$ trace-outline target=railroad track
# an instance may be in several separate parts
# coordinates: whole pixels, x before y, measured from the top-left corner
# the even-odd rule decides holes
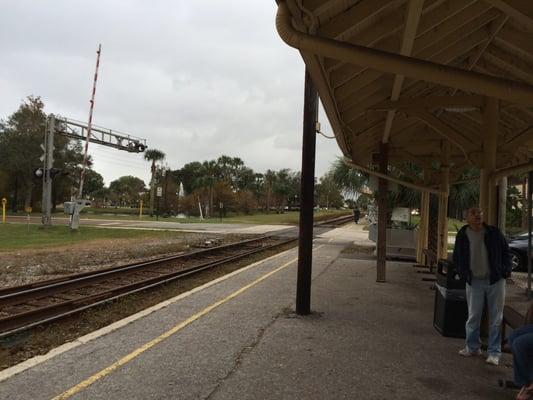
[[[68,275],[54,279],[35,282],[30,284],[0,289],[0,338],[8,336],[54,320],[60,319],[118,298],[184,278],[229,262],[236,261],[256,253],[271,249],[296,241],[298,239],[272,236],[264,236],[231,244],[203,249],[144,262],[117,266],[96,271]],[[335,227],[352,221],[352,216],[348,215],[316,223],[315,226],[328,227]]]
[[[326,220],[315,223],[314,226],[321,226],[334,227],[348,223],[354,221],[354,218],[352,214],[338,217],[331,219]]]
[[[144,262],[119,266],[91,272],[70,275],[57,279],[36,282],[31,284],[0,289],[0,338],[12,335],[44,323],[63,318],[109,301],[201,272],[229,262],[235,261],[259,252],[278,247],[297,240],[293,238],[280,238],[268,236],[210,248]]]

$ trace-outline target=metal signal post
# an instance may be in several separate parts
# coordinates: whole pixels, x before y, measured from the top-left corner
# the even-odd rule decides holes
[[[53,166],[54,135],[55,127],[55,117],[52,113],[48,118],[45,133],[44,145],[41,146],[44,152],[40,159],[43,161],[43,167],[41,171],[43,184],[42,199],[42,224],[45,226],[51,226],[52,224],[51,212],[52,206],[52,181],[51,170]]]

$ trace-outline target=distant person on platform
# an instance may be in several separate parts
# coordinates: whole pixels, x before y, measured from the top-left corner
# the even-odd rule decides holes
[[[357,225],[360,218],[360,211],[358,207],[356,206],[353,211],[354,219],[354,220]]]
[[[513,356],[514,378],[514,383],[520,386],[521,389],[515,400],[533,400],[533,304],[532,302],[526,315],[524,326],[515,329],[509,336],[509,342]]]
[[[466,297],[468,308],[468,319],[466,323],[466,340],[465,347],[459,351],[460,355],[467,357],[477,355],[482,355],[480,337],[480,325],[486,298],[489,323],[488,354],[486,362],[492,365],[499,365],[501,354],[501,333],[500,328],[503,316],[503,311],[505,300],[505,279],[511,275],[511,264],[508,246],[505,238],[497,227],[486,225],[483,221],[483,214],[480,208],[474,207],[467,210],[466,217],[467,225],[463,226],[457,233],[453,256],[453,261],[458,273],[466,282]]]

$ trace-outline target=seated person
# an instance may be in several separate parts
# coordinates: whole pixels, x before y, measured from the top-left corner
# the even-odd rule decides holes
[[[511,347],[513,355],[514,378],[515,384],[522,387],[515,400],[533,400],[533,302],[526,315],[525,325],[513,331],[509,338],[509,343]]]

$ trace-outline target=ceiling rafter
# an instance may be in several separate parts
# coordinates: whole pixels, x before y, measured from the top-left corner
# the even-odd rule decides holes
[[[397,13],[393,15],[388,19],[372,26],[369,32],[369,37],[366,41],[362,40],[357,36],[348,40],[349,43],[378,48],[387,51],[395,51],[399,45],[398,40],[393,35],[401,30],[404,19],[402,15]],[[467,8],[475,1],[454,0],[453,4],[444,4],[432,10],[425,15],[423,10],[423,17],[420,23],[419,34],[436,35],[440,37],[437,32],[434,33],[428,32],[436,26],[439,14],[446,10],[448,16],[448,20],[452,21],[456,15],[465,12],[477,16],[487,10],[487,7],[477,7],[471,10]],[[344,80],[361,72],[365,68],[360,68],[337,61],[336,63],[329,66],[332,81],[339,81]],[[372,31],[381,30],[383,39],[377,42],[370,42],[369,38],[374,38],[375,36]],[[459,18],[457,24],[461,24],[461,18]],[[428,41],[427,37],[422,42]]]
[[[424,3],[424,0],[410,0],[409,4],[405,30],[403,36],[402,45],[400,51],[400,55],[410,56],[412,51]],[[400,96],[405,77],[404,75],[395,75],[392,91],[390,99],[395,102]],[[382,142],[386,143],[388,142],[396,111],[397,110],[389,110],[387,113]]]
[[[496,38],[496,42],[505,42],[505,46],[512,48],[529,57],[533,57],[533,34],[529,32],[522,32],[510,26],[504,27]]]
[[[318,29],[317,34],[320,36],[336,39],[341,39],[350,33],[356,26],[373,17],[390,7],[394,3],[389,0],[373,0],[372,2],[364,1],[357,3],[340,15],[332,19]]]
[[[468,153],[476,149],[477,146],[468,138],[464,136],[449,125],[445,123],[440,119],[430,113],[422,111],[415,111],[410,113],[410,115],[417,117],[429,126],[435,130],[454,145],[458,147],[464,151],[464,152]]]
[[[531,32],[533,32],[533,9],[530,0],[483,0],[492,6],[497,8],[514,19],[519,22],[527,29]]]
[[[479,19],[480,20],[464,28],[458,25],[458,29],[450,34],[446,33],[442,35],[433,34],[432,45],[421,48],[421,50],[413,53],[414,57],[440,62],[448,63],[456,57],[453,46],[458,47],[464,47],[465,43],[465,38],[469,38],[472,34],[478,32],[474,38],[470,38],[467,43],[472,42],[474,46],[482,42],[486,36],[486,31],[483,30],[487,23],[498,16],[493,14]],[[341,87],[337,87],[333,75],[330,75],[331,85],[335,90],[336,96],[340,99],[356,91],[361,80],[365,80],[369,78],[377,79],[383,74],[376,71],[367,69],[367,70]],[[414,47],[419,42],[415,40]],[[446,52],[447,48],[451,50]],[[440,61],[444,58],[444,62]]]
[[[396,104],[390,100],[396,79],[394,69],[386,73],[342,62],[317,54],[312,49],[303,55],[307,65],[312,57],[317,60],[313,74],[314,79],[323,80],[320,91],[321,97],[329,93],[336,123],[334,129],[336,136],[349,144],[347,153],[355,153],[357,161],[370,161],[370,155],[378,150],[378,145],[383,138],[388,110],[397,109],[390,131],[390,144],[393,148],[391,163],[396,166],[400,161],[410,160],[419,164],[439,159],[440,149],[439,142],[446,137],[456,141],[458,145],[452,147],[452,157],[455,162],[473,162],[478,166],[482,160],[482,115],[479,109],[483,107],[480,96],[471,96],[470,92],[418,79],[414,76],[404,79]],[[533,17],[532,0],[425,0],[422,13],[412,46],[411,56],[431,62],[517,81],[533,82],[533,32],[523,18]],[[319,22],[316,35],[332,35],[335,40],[398,54],[402,43],[409,0],[392,0],[388,3],[381,0],[285,0],[290,6],[295,28],[304,32],[306,28],[297,23],[302,17]],[[533,108],[502,101],[499,123],[498,154],[498,166],[505,167],[533,156]],[[473,99],[475,110],[469,111],[468,99]],[[495,2],[515,10],[493,7]],[[523,15],[516,19],[517,12]],[[459,113],[461,107],[468,108]]]
[[[334,0],[302,0],[303,7],[313,13],[320,14],[321,14],[333,6],[338,1]]]
[[[461,42],[456,43],[455,45],[446,49],[435,57],[436,62],[449,64],[455,59],[462,56],[478,45],[485,38],[480,35],[476,35]],[[364,109],[370,105],[374,104],[387,98],[389,94],[386,94],[380,99],[377,94],[373,99],[372,103],[361,103],[355,95],[353,98],[356,103],[353,102],[349,103],[340,99],[339,99],[338,104],[341,109],[346,110],[342,113],[342,117],[348,125],[361,114],[365,112]],[[418,85],[423,81],[408,80],[406,86],[405,90],[412,89],[414,85]],[[381,87],[378,79],[371,84]],[[409,96],[408,92],[404,93]]]

